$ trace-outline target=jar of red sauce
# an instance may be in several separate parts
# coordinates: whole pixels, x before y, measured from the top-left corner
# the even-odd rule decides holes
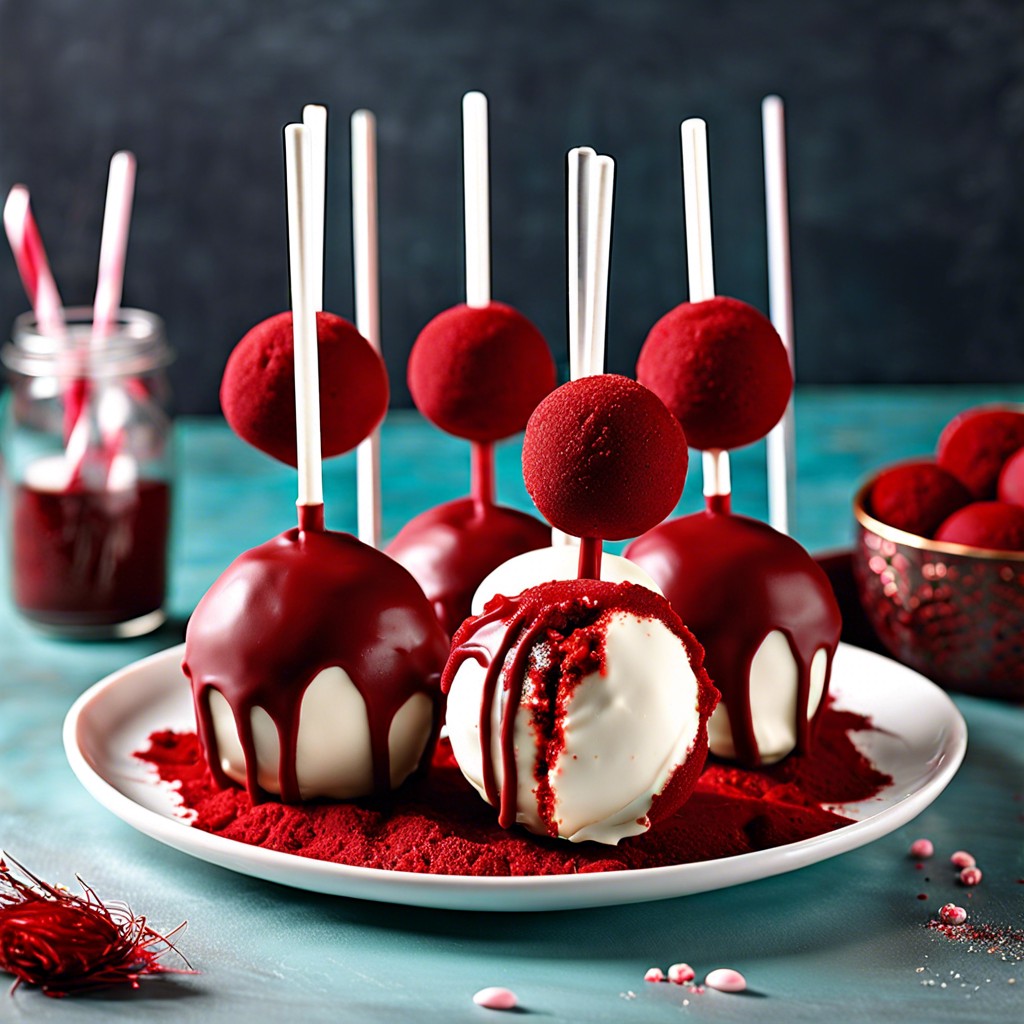
[[[0,352],[8,374],[2,433],[6,498],[5,528],[13,601],[20,614],[47,632],[69,638],[94,639],[143,635],[164,622],[173,463],[169,386],[166,369],[172,358],[162,319],[149,312],[123,308],[105,338],[93,337],[91,309],[66,309],[66,327],[58,334],[43,335],[30,313],[15,320],[11,340]]]

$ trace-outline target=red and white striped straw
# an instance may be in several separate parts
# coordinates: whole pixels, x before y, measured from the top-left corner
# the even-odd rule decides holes
[[[47,259],[39,231],[32,212],[29,191],[24,185],[14,185],[9,193],[4,208],[4,226],[24,288],[34,312],[40,333],[47,335],[61,335],[65,328],[65,319],[61,299]]]
[[[93,309],[92,339],[95,344],[108,335],[120,309],[122,294],[126,253],[134,192],[136,161],[133,153],[121,151],[114,154],[110,163],[101,241],[97,285]]]

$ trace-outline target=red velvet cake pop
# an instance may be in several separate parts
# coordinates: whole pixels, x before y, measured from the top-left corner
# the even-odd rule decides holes
[[[977,501],[995,498],[999,474],[1007,458],[1024,445],[1024,411],[1000,407],[981,407],[964,411],[950,421],[940,435],[937,448],[937,463],[963,482]]]
[[[872,486],[869,501],[872,514],[879,520],[893,527],[924,537],[931,537],[940,524],[958,509],[970,503],[972,495],[957,478],[933,462],[922,460],[894,466],[880,473]]]
[[[683,303],[664,315],[651,330],[641,350],[637,365],[637,379],[660,398],[679,420],[691,445],[704,450],[725,450],[747,445],[763,437],[783,416],[792,390],[793,378],[785,346],[769,320],[752,307],[736,299],[717,296],[701,302]]]
[[[670,513],[678,500],[687,473],[688,453],[682,429],[657,396],[639,383],[618,375],[602,375],[579,378],[560,387],[539,405],[530,420],[523,445],[523,468],[526,487],[538,508],[551,524],[572,536],[623,539],[638,534]]]
[[[294,356],[292,314],[286,311],[260,322],[245,335],[231,353],[223,375],[220,393],[221,407],[230,426],[244,440],[278,460],[294,467],[296,463]],[[323,457],[331,457],[351,450],[383,420],[388,404],[388,377],[381,357],[349,321],[330,313],[316,313],[321,404],[321,445]]]
[[[935,540],[966,545],[971,547],[1007,551],[1024,551],[1024,507],[995,501],[972,503],[951,515],[938,529]]]
[[[1024,448],[1022,448],[1006,461],[1000,474],[998,485],[998,497],[1000,501],[1016,505],[1024,506]]]
[[[445,432],[476,442],[494,442],[523,430],[536,405],[554,388],[556,376],[555,366],[545,339],[527,318],[510,306],[493,301],[483,308],[460,304],[437,315],[423,329],[412,347],[408,367],[408,386],[418,408],[429,420]]]
[[[718,696],[702,666],[703,650],[663,598],[643,586],[599,580],[601,538],[651,526],[678,500],[685,475],[685,442],[677,422],[652,393],[627,378],[603,375],[579,379],[556,390],[537,408],[527,427],[523,453],[524,474],[541,510],[560,528],[584,534],[579,579],[540,584],[514,597],[496,596],[480,615],[466,621],[456,633],[442,683],[448,693],[447,724],[453,752],[465,777],[499,812],[499,822],[506,828],[517,822],[534,832],[577,842],[587,840],[615,844],[669,816],[690,796],[707,754],[706,726]],[[657,487],[640,487],[644,475],[658,478]],[[617,500],[610,502],[603,488],[613,488]],[[662,477],[682,459],[684,468]],[[588,566],[587,545],[597,548]]]
[[[751,765],[774,762],[794,750],[806,752],[822,708],[841,627],[840,611],[827,577],[811,556],[793,539],[758,521],[741,516],[708,510],[664,523],[633,542],[624,552],[654,578],[671,604],[705,647],[707,669],[723,697],[709,728],[711,752]]]
[[[425,328],[414,345],[409,366],[409,387],[420,411],[441,428],[473,443],[471,495],[430,509],[408,522],[385,550],[416,577],[450,635],[470,613],[473,594],[484,577],[513,556],[548,545],[551,532],[533,516],[494,503],[493,442],[523,429],[536,404],[555,384],[555,368],[546,342],[528,320],[509,306],[492,302],[484,307],[457,306],[440,314]]]

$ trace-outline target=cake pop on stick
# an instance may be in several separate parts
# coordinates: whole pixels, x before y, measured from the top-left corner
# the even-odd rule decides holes
[[[614,163],[609,156],[599,156],[590,148],[576,148],[568,153],[568,282],[569,362],[573,380],[603,373],[613,197]],[[582,543],[553,526],[551,546],[521,553],[499,566],[484,578],[473,597],[472,612],[478,615],[496,594],[514,595],[543,582],[574,577],[583,559],[587,575],[615,582],[629,581],[660,592],[654,582],[640,567],[618,555],[602,554],[599,567],[594,564],[595,547],[592,541]]]
[[[471,496],[429,509],[406,524],[385,550],[411,571],[434,604],[441,622],[450,634],[469,613],[473,591],[492,569],[516,554],[547,544],[548,529],[532,516],[495,504],[493,450],[496,441],[522,430],[535,406],[555,385],[555,367],[546,342],[534,326],[514,308],[490,300],[486,99],[479,93],[469,93],[464,99],[466,247],[466,303],[442,312],[426,325],[413,346],[408,367],[408,385],[418,409],[439,428],[471,442]]]
[[[351,117],[353,238],[353,252],[355,287],[355,320],[358,329],[378,354],[381,350],[380,325],[376,127],[374,114],[367,110],[357,110]],[[381,544],[381,484],[379,427],[375,427],[357,449],[357,496],[358,534],[361,541],[377,549]]]
[[[665,600],[643,586],[586,578],[596,557],[581,559],[580,578],[543,583],[512,597],[496,596],[481,615],[468,619],[456,633],[443,679],[448,698],[446,721],[454,755],[465,777],[497,811],[502,827],[519,823],[540,835],[613,844],[643,832],[675,812],[691,793],[706,759],[706,721],[718,695],[703,669],[701,648]],[[540,403],[528,424],[523,450],[524,478],[537,506],[554,527],[589,540],[599,553],[602,539],[630,536],[656,522],[676,504],[685,478],[686,442],[678,423],[653,394],[627,377],[592,374],[562,386]]]
[[[626,550],[626,556],[640,564],[660,585],[667,599],[704,645],[708,670],[723,696],[708,727],[712,753],[753,765],[777,761],[795,749],[806,750],[826,691],[841,624],[838,606],[825,574],[801,546],[769,525],[730,513],[727,448],[758,440],[781,418],[790,396],[792,377],[785,348],[769,321],[754,309],[732,298],[711,298],[710,206],[706,183],[706,137],[703,121],[683,123],[684,176],[691,295],[705,296],[668,312],[653,328],[637,360],[638,379],[660,395],[682,424],[690,443],[704,450],[706,511],[661,524],[637,539]]]
[[[440,701],[438,683],[448,644],[424,595],[408,572],[388,557],[350,535],[326,530],[322,494],[317,324],[309,278],[308,143],[303,125],[289,125],[285,131],[295,396],[299,526],[237,557],[201,600],[188,624],[183,670],[191,682],[200,738],[213,774],[220,784],[243,783],[254,800],[269,792],[289,802],[318,797],[347,798],[386,793],[427,765],[439,725]]]
[[[780,97],[772,95],[761,101],[766,207],[766,227],[768,256],[769,312],[771,321],[786,348],[792,370],[795,374],[793,312],[790,251],[784,105]],[[770,524],[781,533],[790,533],[790,514],[795,468],[795,427],[792,397],[781,419],[767,434],[768,499]]]

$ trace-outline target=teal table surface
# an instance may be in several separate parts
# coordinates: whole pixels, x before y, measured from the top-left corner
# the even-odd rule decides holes
[[[1024,1017],[1024,942],[957,943],[925,927],[940,905],[952,900],[968,907],[973,923],[1024,930],[1024,708],[974,698],[956,697],[969,729],[969,752],[954,782],[919,819],[868,846],[793,873],[710,893],[637,905],[569,912],[493,914],[424,910],[299,892],[208,865],[139,834],[94,802],[72,775],[61,746],[61,721],[72,702],[88,685],[132,661],[181,641],[186,616],[233,556],[293,524],[294,475],[236,440],[218,419],[181,421],[170,623],[150,637],[118,643],[71,644],[44,638],[15,616],[6,594],[0,601],[0,845],[46,879],[73,885],[76,872],[107,899],[124,899],[164,931],[188,919],[180,944],[198,973],[147,980],[140,989],[55,1001],[28,987],[0,997],[0,1021],[234,1021],[483,1022],[501,1015],[472,1005],[472,993],[487,985],[505,985],[519,994],[520,1014],[547,1022],[776,1021],[1020,1022]],[[931,451],[943,422],[962,408],[982,401],[1024,399],[1019,387],[800,389],[796,400],[798,456],[795,535],[812,550],[842,547],[853,537],[849,502],[860,479],[880,463]],[[464,444],[439,434],[410,412],[391,415],[383,430],[385,532],[390,537],[413,513],[466,491],[468,455]],[[745,974],[751,991],[738,995],[643,983],[647,967],[690,962],[701,977],[714,967],[732,966]],[[325,466],[328,526],[355,529],[354,456],[345,456]],[[733,465],[736,510],[761,517],[766,511],[762,445],[736,453]],[[530,508],[519,473],[517,441],[498,450],[499,495],[507,504]],[[962,847],[974,853],[984,871],[983,883],[970,892],[955,884],[947,854]],[[919,871],[906,853],[919,835],[934,840],[937,856]],[[699,506],[699,470],[689,480],[681,508]]]

